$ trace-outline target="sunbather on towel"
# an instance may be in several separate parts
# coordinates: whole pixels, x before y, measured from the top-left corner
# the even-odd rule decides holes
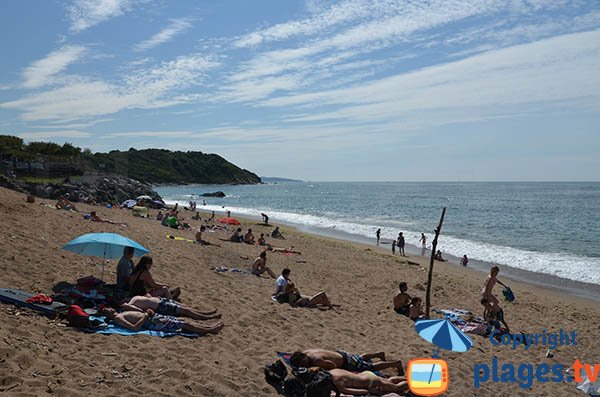
[[[92,211],[91,213],[90,211],[90,220],[92,221],[104,223],[115,224],[119,224],[126,225],[126,223],[120,223],[112,221],[107,219],[101,218],[98,215],[97,217],[96,211]]]
[[[329,396],[332,391],[352,395],[364,395],[368,394],[383,395],[389,393],[405,393],[408,389],[408,384],[406,378],[401,376],[386,378],[381,377],[370,371],[366,371],[359,373],[355,373],[341,369],[333,369],[328,371],[331,376],[331,383],[321,383],[320,388],[326,387],[330,390],[317,390],[318,396]],[[316,368],[309,369],[316,372],[323,370]]]
[[[331,351],[320,349],[310,349],[308,350],[294,352],[290,359],[291,364],[296,367],[303,367],[307,368],[314,367],[318,367],[329,370],[337,368],[355,372],[372,371],[376,371],[388,368],[397,368],[399,374],[404,375],[402,360],[386,361],[384,352],[359,355],[346,352],[341,350],[335,351]],[[369,361],[375,358],[382,361],[371,362]]]
[[[482,297],[481,303],[484,307],[484,311],[483,316],[486,321],[499,321],[503,324],[507,331],[509,331],[509,327],[505,321],[504,316],[503,309],[497,304],[493,304],[486,299]]]
[[[409,316],[410,308],[410,303],[411,299],[410,295],[406,292],[408,288],[406,282],[399,282],[399,291],[394,297],[393,302],[394,306],[394,310],[399,314],[406,315],[404,316]]]
[[[212,325],[205,325],[198,322],[181,319],[175,317],[156,314],[148,308],[145,312],[133,311],[126,311],[118,314],[113,308],[106,308],[101,313],[109,320],[122,327],[133,331],[146,330],[169,332],[185,332],[196,333],[201,335],[209,333],[217,334],[225,325],[220,321]]]
[[[334,305],[333,305],[328,297],[324,291],[322,291],[314,295],[310,296],[305,296],[301,295],[295,284],[288,279],[285,287],[284,292],[287,297],[287,301],[291,306],[298,307],[318,307],[319,305],[324,306],[332,310]]]
[[[202,235],[206,230],[206,228],[203,224],[202,226],[201,224],[200,229],[195,235],[196,243],[203,245],[211,245],[219,247],[221,246],[219,244],[215,244],[203,239],[202,240]]]
[[[294,246],[291,246],[287,248],[271,247],[270,250],[274,252],[287,253],[292,254],[296,254],[301,255],[301,252],[299,251],[294,250]]]
[[[221,314],[216,314],[216,310],[208,311],[203,311],[184,306],[175,301],[163,298],[140,296],[133,296],[128,302],[121,305],[121,308],[125,311],[136,311],[143,312],[149,308],[158,314],[180,317],[188,317],[197,320],[208,320],[221,318]]]

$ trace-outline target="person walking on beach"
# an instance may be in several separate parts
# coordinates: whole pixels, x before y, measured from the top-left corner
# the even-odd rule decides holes
[[[231,211],[229,210],[226,211],[227,217],[230,217],[231,215]]]
[[[422,233],[420,238],[419,240],[422,244],[422,249],[425,250],[426,248],[427,237]]]
[[[378,228],[375,234],[376,234],[377,246],[379,246],[380,242],[381,229],[379,228]]]
[[[493,305],[499,305],[499,301],[493,294],[493,289],[496,283],[498,283],[506,288],[508,287],[496,278],[499,272],[498,266],[493,266],[490,270],[490,274],[481,290],[482,298],[485,299]]]
[[[469,261],[466,254],[464,255],[463,256],[461,260],[461,265],[466,267]]]
[[[400,232],[397,239],[397,243],[399,254],[406,257],[404,249],[405,245],[405,239],[402,232]]]

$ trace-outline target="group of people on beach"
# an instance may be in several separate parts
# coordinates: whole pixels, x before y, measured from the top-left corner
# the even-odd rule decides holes
[[[181,305],[178,301],[181,291],[179,287],[171,288],[166,284],[157,283],[152,276],[151,270],[153,263],[152,257],[146,255],[141,257],[138,263],[134,266],[133,257],[135,251],[133,247],[125,247],[122,256],[117,265],[116,287],[121,300],[117,306],[104,308],[101,313],[110,321],[132,331],[137,331],[142,329],[149,330],[171,332],[188,332],[200,334],[217,333],[223,328],[224,324],[220,320],[221,316],[214,309],[205,311]],[[207,325],[200,321],[218,320]]]

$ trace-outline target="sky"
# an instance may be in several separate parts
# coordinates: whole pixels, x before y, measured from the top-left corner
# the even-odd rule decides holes
[[[600,181],[600,11],[600,1],[536,0],[348,0],[344,1],[240,0],[199,1],[187,0],[22,0],[0,2],[0,134],[17,135],[28,141],[68,142],[95,151],[159,148],[219,154],[235,164],[263,176],[275,176],[317,181]]]

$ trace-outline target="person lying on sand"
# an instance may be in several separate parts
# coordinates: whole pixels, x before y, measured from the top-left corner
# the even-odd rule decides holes
[[[247,233],[244,236],[244,242],[247,244],[255,244],[255,238],[252,232],[252,229],[249,228]]]
[[[112,224],[127,225],[126,223],[121,223],[115,222],[107,219],[99,218],[101,217],[97,216],[96,211],[92,211],[90,214],[90,220],[95,222],[99,222]]]
[[[484,308],[483,318],[487,321],[498,321],[502,323],[508,333],[510,330],[509,325],[505,322],[503,310],[498,304],[493,304],[486,299],[482,297],[481,302]]]
[[[201,225],[199,230],[195,235],[195,242],[202,245],[211,245],[215,246],[220,247],[220,245],[212,243],[206,240],[203,240],[202,237],[203,232],[205,232],[206,228],[204,225]]]
[[[399,374],[404,375],[402,360],[386,361],[384,352],[361,354],[363,355],[349,353],[341,350],[336,351],[332,351],[321,349],[309,349],[302,351],[297,351],[293,353],[290,359],[292,366],[309,368],[312,367],[319,367],[327,370],[336,369],[336,368],[354,372],[373,371],[377,371],[389,368],[397,368]],[[373,358],[377,358],[382,361],[370,362]]]
[[[301,253],[300,251],[296,251],[294,250],[294,246],[291,246],[287,248],[273,247],[272,247],[269,249],[273,252],[286,253],[292,254],[296,254],[301,255]]]
[[[499,272],[498,266],[493,266],[490,270],[490,274],[487,279],[481,291],[482,297],[483,298],[496,305],[500,302],[498,300],[493,294],[493,289],[496,283],[498,283],[506,288],[507,286],[497,279],[497,276]]]
[[[203,311],[184,306],[175,301],[162,298],[142,296],[133,296],[128,302],[121,305],[122,311],[136,311],[143,312],[149,308],[158,314],[179,317],[188,317],[197,320],[209,320],[222,318],[220,314],[216,314],[216,310],[208,311]]]
[[[56,208],[71,211],[77,211],[77,210],[73,204],[69,201],[69,195],[68,192],[65,196],[60,196],[55,205]]]
[[[409,388],[406,378],[402,376],[398,376],[387,378],[381,377],[370,371],[365,371],[360,373],[356,373],[340,369],[333,369],[328,371],[331,382],[321,382],[310,386],[311,395],[318,396],[330,396],[331,392],[342,393],[346,395],[384,395],[390,393],[395,393],[404,394]],[[315,373],[325,371],[317,367],[313,367],[307,371]],[[291,379],[286,382],[295,382]]]
[[[409,309],[409,318],[414,321],[421,319],[424,314],[425,314],[422,309],[422,299],[418,297],[414,297],[411,299],[411,303]]]
[[[279,228],[277,225],[271,234],[271,237],[274,238],[281,239],[285,239],[284,237],[279,230]]]
[[[393,300],[394,308],[395,312],[402,315],[409,316],[411,298],[409,294],[406,292],[408,288],[406,282],[399,282],[399,292],[395,295]]]
[[[155,282],[150,272],[153,262],[152,258],[149,256],[143,256],[133,270],[129,279],[129,290],[131,296],[142,296],[146,295],[171,299],[177,299],[180,293],[180,289],[176,288],[171,292],[168,285],[160,284]]]
[[[167,316],[156,314],[149,308],[143,312],[139,311],[126,311],[118,314],[114,308],[106,308],[100,312],[109,320],[122,327],[133,331],[137,331],[142,329],[146,330],[170,332],[187,332],[196,333],[201,335],[209,333],[216,334],[225,326],[221,320],[211,325],[205,325],[196,321],[181,319],[171,316]]]
[[[265,272],[266,272],[274,279],[278,278],[273,271],[268,267],[266,266],[267,260],[267,256],[266,251],[262,251],[259,256],[259,257],[255,259],[252,265],[252,274],[259,276]]]

